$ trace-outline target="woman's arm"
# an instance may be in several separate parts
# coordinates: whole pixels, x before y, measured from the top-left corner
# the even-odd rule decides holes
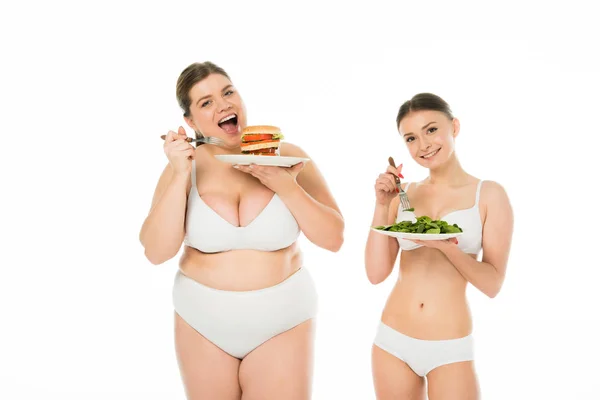
[[[290,168],[252,165],[248,166],[234,166],[240,171],[251,174],[279,196],[293,215],[304,234],[311,242],[322,248],[335,252],[341,248],[343,242],[344,220],[338,207],[328,187],[315,162],[311,159],[304,165],[298,164]],[[280,150],[282,156],[288,156],[310,158],[300,147],[287,143],[282,143]]]
[[[187,201],[187,194],[191,187],[190,174],[175,174],[168,163],[160,178],[155,190],[150,211],[144,222],[140,232],[139,238],[145,250],[145,255],[152,264],[157,265],[165,262],[174,257],[181,247],[185,233],[185,221]]]
[[[298,174],[296,179],[297,185],[292,186],[291,190],[278,193],[280,197],[294,216],[304,234],[311,242],[320,247],[335,252],[339,251],[343,243],[345,223],[340,210],[336,202],[315,162],[311,159]],[[302,149],[289,143],[283,143],[281,149],[282,155],[306,158],[310,158]]]
[[[375,232],[370,230],[366,244],[365,255],[365,266],[368,279],[373,284],[378,284],[382,282],[389,276],[392,271],[399,252],[399,245],[397,239],[392,237]],[[374,214],[371,226],[373,227],[392,224],[396,220],[399,203],[399,197],[396,195],[388,205],[377,204],[375,208]],[[402,184],[403,188],[406,184]]]
[[[481,192],[481,201],[486,207],[482,241],[483,254],[482,261],[478,261],[462,251],[455,245],[447,242],[439,248],[453,264],[464,277],[468,281],[485,294],[491,298],[495,297],[499,292],[504,281],[511,245],[514,221],[512,208],[508,197],[502,186],[495,182],[487,181],[483,186]]]

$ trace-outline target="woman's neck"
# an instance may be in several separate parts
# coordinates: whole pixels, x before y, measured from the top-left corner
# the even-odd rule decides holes
[[[468,177],[468,174],[463,169],[454,151],[447,162],[435,169],[430,169],[429,177],[426,179],[426,183],[432,184],[451,185],[463,184]]]
[[[225,145],[223,146],[209,146],[209,151],[211,155],[222,154],[240,154],[241,152],[241,146],[239,145]]]

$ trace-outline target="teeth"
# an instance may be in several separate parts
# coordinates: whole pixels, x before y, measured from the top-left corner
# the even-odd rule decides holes
[[[230,115],[226,117],[225,117],[219,121],[219,124],[227,121],[236,117],[236,115],[234,114]]]
[[[436,154],[438,154],[436,153],[440,150],[439,149],[435,151],[421,157],[428,159],[427,158],[433,157],[432,156]]]

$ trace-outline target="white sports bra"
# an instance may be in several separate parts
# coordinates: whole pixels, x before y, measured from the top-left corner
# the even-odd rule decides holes
[[[482,224],[480,215],[479,204],[480,193],[482,182],[480,179],[477,187],[476,194],[475,203],[473,207],[466,209],[456,210],[451,212],[444,216],[438,219],[447,221],[450,224],[456,224],[463,229],[463,233],[458,238],[458,247],[466,253],[471,254],[479,254],[482,248]],[[398,238],[399,244],[402,250],[412,250],[422,246],[408,240]],[[415,216],[413,212],[402,212],[399,207],[396,223],[403,220],[412,220]],[[407,183],[405,190],[408,194],[409,183]]]
[[[263,251],[276,251],[292,245],[297,239],[300,233],[300,229],[294,217],[286,206],[276,193],[259,215],[246,226],[242,227],[234,226],[219,215],[203,201],[198,192],[196,185],[196,168],[195,161],[192,161],[191,188],[187,203],[184,243],[188,246],[195,248],[204,253],[214,253],[240,249],[251,249]]]

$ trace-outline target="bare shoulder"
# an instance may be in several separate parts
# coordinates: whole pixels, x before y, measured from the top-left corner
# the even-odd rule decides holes
[[[218,153],[213,149],[206,145],[201,145],[203,146],[198,146],[195,150],[194,163],[197,165],[201,165],[210,161],[214,160],[214,155]]]
[[[300,147],[297,145],[287,142],[282,142],[280,145],[280,153],[282,156],[301,157],[308,157],[307,153]]]
[[[501,213],[512,212],[509,198],[506,190],[501,184],[495,181],[486,180],[482,182],[480,196],[480,203],[488,210],[496,210]]]
[[[508,199],[508,195],[504,187],[499,183],[495,181],[489,180],[483,180],[481,186],[481,197],[483,200],[490,201]]]

